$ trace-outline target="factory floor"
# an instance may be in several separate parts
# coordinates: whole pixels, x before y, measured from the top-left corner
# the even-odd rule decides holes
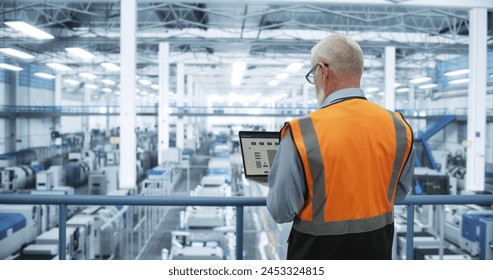
[[[244,245],[243,258],[248,260],[269,259],[284,259],[286,250],[286,242],[289,232],[290,224],[278,225],[271,219],[265,207],[245,207],[244,214]],[[186,207],[173,206],[175,207],[166,207],[164,214],[164,218],[152,236],[145,245],[138,242],[137,232],[135,233],[133,242],[128,242],[126,246],[133,247],[130,254],[128,248],[123,249],[128,254],[117,255],[113,258],[121,259],[161,260],[162,256],[161,253],[163,248],[170,249],[171,245],[171,232],[179,229],[180,212],[185,210]],[[171,195],[176,196],[188,196],[190,191],[194,189],[200,183],[200,179],[206,174],[208,161],[210,159],[209,152],[210,143],[205,143],[192,157],[189,179],[188,183],[187,169],[183,169]],[[232,176],[236,179],[232,186],[233,191],[232,195],[257,196],[265,196],[261,189],[263,187],[253,184],[244,186],[241,180],[241,165]],[[229,248],[224,244],[221,244],[227,259],[235,259],[235,252],[227,249]],[[88,187],[85,185],[75,189],[75,194],[88,194]]]
[[[279,226],[269,217],[265,207],[245,207],[244,226],[244,245],[243,258],[248,260],[284,258],[285,246],[288,231],[279,230]],[[179,223],[180,211],[184,211],[186,207],[169,207],[166,216],[138,259],[147,260],[157,260],[161,259],[161,252],[163,248],[170,249],[171,245],[171,231],[179,229]],[[198,150],[193,159],[192,166],[197,166],[191,169],[190,178],[190,186],[187,186],[187,173],[183,171],[172,195],[187,195],[187,190],[192,189],[199,184],[200,180],[206,173],[206,168],[209,157],[208,152],[209,145],[205,144],[202,148]],[[233,183],[233,195],[258,196],[262,195],[257,186],[253,185],[243,187],[240,179]],[[235,252],[229,250],[225,244],[222,244],[227,259],[234,259]],[[261,244],[261,235],[267,237],[265,244]],[[265,253],[261,252],[261,246],[267,247]]]

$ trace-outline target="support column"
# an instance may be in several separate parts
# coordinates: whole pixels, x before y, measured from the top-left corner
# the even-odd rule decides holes
[[[306,83],[305,83],[302,88],[302,92],[303,100],[302,105],[305,112],[306,113],[308,109],[308,100],[310,99],[309,96],[309,85]]]
[[[297,101],[296,99],[297,95],[297,91],[294,89],[292,89],[291,92],[291,99],[290,106],[292,110],[292,114],[298,113],[297,112],[297,108],[296,110],[297,105]]]
[[[469,51],[469,62],[470,76],[468,99],[468,111],[467,128],[468,142],[467,153],[466,176],[465,189],[472,191],[480,191],[484,190],[485,174],[485,145],[486,123],[486,75],[487,39],[487,9],[483,8],[474,8],[469,11],[469,30],[470,34]]]
[[[191,75],[187,75],[186,83],[187,85],[187,102],[188,100],[186,107],[193,107],[194,105],[194,94],[193,90],[194,90],[193,76]],[[187,141],[194,138],[194,127],[192,119],[192,117],[186,117],[185,119],[187,124],[186,135],[186,137]]]
[[[121,33],[120,48],[121,66],[120,81],[121,85],[120,116],[120,160],[119,179],[120,189],[136,189],[136,136],[135,132],[136,114],[135,100],[136,82],[136,19],[137,15],[136,11],[137,5],[136,0],[121,0]]]
[[[12,152],[16,152],[17,134],[17,120],[15,115],[10,115],[8,119],[6,119],[5,132],[5,153]],[[17,101],[18,77],[18,71],[8,71],[12,73],[10,73],[10,77],[9,92],[7,96],[8,98],[5,103],[6,105],[15,106],[17,105]]]
[[[184,63],[177,63],[176,80],[177,84],[176,86],[177,90],[176,95],[177,93],[177,109],[179,112],[183,112],[184,100],[185,77],[184,72]],[[184,121],[183,116],[177,117],[176,130],[176,147],[182,149],[183,149],[184,145]]]
[[[82,117],[82,127],[84,134],[84,143],[83,145],[84,149],[90,149],[90,129],[89,116],[87,115]],[[92,91],[91,89],[86,87],[84,91],[84,101],[83,106],[88,107],[90,104]]]
[[[410,118],[412,120],[410,124],[414,132],[415,131],[419,131],[419,118],[417,118],[418,112],[417,114],[416,107],[416,96],[415,94],[416,86],[410,83],[409,87],[409,91],[408,102],[410,114],[417,117]],[[420,107],[419,105],[418,108]]]
[[[160,164],[164,162],[163,155],[163,151],[169,149],[169,43],[163,42],[159,44],[159,92],[158,115],[158,163]]]
[[[408,107],[410,112],[411,112],[412,114],[415,109],[415,87],[414,85],[410,85],[408,95]]]
[[[62,75],[59,73],[56,74],[55,83],[55,90],[54,94],[53,105],[56,107],[61,107],[62,93]],[[60,117],[53,117],[53,130],[56,131],[61,132],[61,121]]]
[[[394,46],[386,46],[385,49],[385,85],[384,106],[386,109],[394,111],[395,109],[395,67],[395,58],[396,50]]]

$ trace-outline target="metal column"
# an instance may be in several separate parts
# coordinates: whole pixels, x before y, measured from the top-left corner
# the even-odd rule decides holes
[[[177,63],[177,69],[176,73],[177,103],[176,101],[178,112],[183,111],[184,101],[185,76],[184,73],[184,63]],[[177,119],[176,128],[176,147],[182,149],[184,146],[184,118],[179,116]]]
[[[136,10],[136,0],[121,0],[121,35],[120,46],[121,68],[120,79],[121,86],[120,88],[121,92],[120,131],[120,165],[119,180],[121,189],[132,189],[136,188],[136,136],[135,132],[136,120],[135,94],[136,90],[136,19],[137,15]]]
[[[410,111],[413,111],[415,108],[415,87],[414,85],[410,85],[409,89],[408,98],[408,107]]]
[[[470,80],[469,85],[468,104],[467,135],[469,146],[467,150],[466,179],[465,186],[466,190],[477,191],[484,190],[485,174],[485,143],[486,121],[486,75],[487,39],[487,9],[483,8],[474,8],[469,11],[469,30],[470,34],[469,55]]]
[[[386,46],[385,49],[385,85],[384,106],[386,109],[394,111],[395,109],[395,60],[396,48],[393,46]]]
[[[158,162],[160,165],[163,161],[163,151],[169,149],[169,43],[159,43],[159,93],[158,116]]]
[[[82,117],[82,127],[84,134],[84,142],[83,146],[86,150],[90,148],[90,125],[89,116],[87,115]],[[84,94],[84,101],[83,106],[89,106],[91,101],[91,97],[92,91],[89,87],[85,87]]]
[[[4,152],[13,152],[17,151],[17,119],[15,114],[11,114],[8,119],[5,119],[5,132],[4,137],[6,137],[5,142],[5,148]],[[11,71],[10,76],[9,92],[6,96],[5,104],[7,105],[16,106],[17,104],[18,75],[18,71]]]
[[[187,106],[185,107],[194,107],[194,89],[193,76],[189,75],[188,74],[186,78],[187,92]],[[187,124],[186,133],[186,139],[188,140],[193,139],[195,134],[194,131],[194,124],[192,118],[193,117],[186,117],[185,119]]]

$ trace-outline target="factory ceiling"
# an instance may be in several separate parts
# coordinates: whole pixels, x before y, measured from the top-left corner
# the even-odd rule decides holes
[[[480,0],[462,1],[387,1],[383,0],[361,1],[307,1],[297,0],[237,1],[215,0],[192,3],[185,1],[139,1],[137,7],[137,74],[157,83],[158,65],[158,46],[160,42],[170,42],[171,77],[170,90],[174,90],[175,63],[185,63],[185,75],[191,75],[197,86],[207,94],[227,94],[234,92],[241,94],[273,94],[284,92],[300,91],[305,82],[304,74],[310,67],[310,49],[321,38],[336,33],[349,35],[360,43],[365,54],[366,72],[362,83],[367,87],[382,85],[385,46],[396,46],[396,80],[402,84],[411,77],[423,75],[439,61],[451,59],[468,53],[469,41],[469,8],[476,7],[488,7],[488,42],[491,49],[493,42],[493,2]],[[0,24],[0,43],[2,47],[10,47],[27,52],[35,56],[34,62],[40,65],[50,62],[59,62],[70,66],[74,69],[63,76],[75,75],[81,71],[91,72],[101,77],[106,76],[118,79],[118,75],[108,72],[99,65],[103,62],[120,63],[120,2],[102,0],[68,1],[2,0],[0,4],[0,22],[24,21],[40,28],[54,36],[53,40],[36,40],[20,34],[5,24]],[[267,85],[272,80],[292,62],[303,62],[303,68],[274,88]],[[248,63],[241,85],[235,87],[230,85],[231,65],[238,60]],[[82,61],[64,51],[68,47],[81,47],[97,56],[90,61]],[[8,60],[12,62],[11,58],[0,56],[0,60]]]

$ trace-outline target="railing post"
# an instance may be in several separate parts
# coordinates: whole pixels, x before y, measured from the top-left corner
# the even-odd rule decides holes
[[[66,230],[67,210],[67,205],[65,204],[59,204],[59,260],[66,260]]]
[[[407,207],[407,222],[406,243],[406,260],[413,260],[413,254],[414,246],[413,242],[414,232],[414,217],[415,205],[410,203]]]
[[[242,260],[243,258],[243,230],[244,206],[242,205],[237,205],[236,208],[236,260]]]

